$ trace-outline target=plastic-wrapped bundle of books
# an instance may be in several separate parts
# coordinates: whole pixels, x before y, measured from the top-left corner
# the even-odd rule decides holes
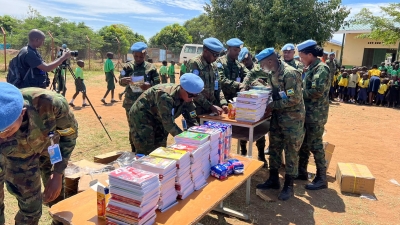
[[[208,141],[203,144],[199,146],[186,144],[184,143],[176,143],[167,147],[173,149],[186,151],[190,153],[191,162],[190,166],[190,170],[192,181],[194,185],[194,190],[199,190],[206,185],[206,179],[204,175],[204,173],[209,171],[204,171],[203,163],[209,165],[209,160],[208,156],[210,147],[209,142],[210,141]]]
[[[216,122],[206,121],[202,127],[206,127],[211,129],[215,129],[219,130],[220,134],[218,138],[218,151],[219,159],[216,161],[211,158],[211,166],[214,166],[218,164],[218,163],[222,163],[226,161],[229,157],[229,153],[231,149],[232,130],[232,126],[229,124],[222,123]],[[212,148],[214,148],[213,145]],[[214,149],[211,150],[214,151]]]
[[[194,185],[191,179],[190,168],[190,154],[186,151],[172,149],[161,147],[150,153],[150,156],[169,159],[176,160],[176,165],[177,169],[176,172],[177,176],[175,178],[175,187],[178,193],[178,198],[184,199],[191,194],[194,190]]]
[[[175,178],[177,174],[176,171],[177,170],[176,165],[176,161],[171,159],[160,158],[151,156],[144,156],[135,161],[131,165],[132,167],[159,174],[159,179],[161,184],[160,191],[160,198],[158,204],[159,209],[163,212],[170,208],[176,204],[177,204],[177,198],[178,194],[175,188]]]
[[[113,171],[109,174],[109,180],[111,197],[106,209],[106,215],[107,219],[110,224],[120,224],[124,225],[127,224],[150,225],[155,222],[157,205],[160,197],[160,188],[159,175],[154,173],[142,170],[127,166],[129,167],[120,168]]]
[[[271,92],[270,89],[266,89],[260,90],[253,89],[251,90],[237,93],[236,104],[236,121],[255,122],[261,120],[264,115],[267,105],[271,96]]]

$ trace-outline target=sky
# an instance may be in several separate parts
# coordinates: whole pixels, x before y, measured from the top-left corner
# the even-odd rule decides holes
[[[183,24],[187,20],[195,17],[204,12],[203,6],[209,0],[0,0],[0,15],[10,15],[22,19],[26,17],[29,5],[38,11],[41,15],[54,17],[59,16],[67,19],[71,21],[80,22],[82,21],[95,30],[97,30],[104,26],[118,23],[127,25],[135,32],[144,35],[147,40],[166,26],[175,23]],[[377,15],[380,11],[379,6],[388,4],[388,0],[343,0],[342,4],[351,8],[351,12],[350,16],[354,15],[366,6]],[[341,42],[342,34],[334,35],[333,39]]]

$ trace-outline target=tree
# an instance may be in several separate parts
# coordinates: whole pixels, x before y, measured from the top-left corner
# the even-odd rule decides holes
[[[274,47],[279,48],[286,43],[290,42],[295,43],[299,43],[310,38],[315,40],[321,44],[331,38],[333,33],[339,29],[350,12],[346,7],[341,6],[341,0],[322,1],[316,0],[283,0],[279,1],[273,0],[250,0],[246,1],[238,0],[211,0],[210,4],[206,4],[205,9],[210,16],[216,29],[216,36],[223,41],[225,41],[233,37],[237,37],[243,40],[247,46],[257,49],[261,49],[267,47]]]
[[[5,16],[0,16],[0,27],[3,27],[7,34],[11,33],[13,30],[14,29],[20,25],[21,21],[18,20],[8,15],[3,15]]]
[[[375,16],[368,8],[363,8],[354,18],[350,23],[357,24],[366,25],[371,27],[371,32],[367,34],[362,34],[356,37],[363,38],[368,38],[377,40],[381,40],[385,45],[396,44],[400,39],[400,3],[390,3],[388,7],[381,6],[381,11],[383,15]]]
[[[192,35],[192,43],[201,44],[202,44],[203,39],[210,37],[214,37],[215,35],[215,29],[212,22],[211,18],[206,14],[201,14],[201,15],[192,19],[186,21],[183,26],[185,27],[188,32],[191,37]]]
[[[184,46],[183,45],[187,43],[192,43],[192,38],[189,34],[185,27],[182,26],[176,23],[175,24],[164,27],[161,31],[151,38],[150,39],[152,45],[162,46],[169,50],[172,50],[172,48],[181,50],[180,49]]]

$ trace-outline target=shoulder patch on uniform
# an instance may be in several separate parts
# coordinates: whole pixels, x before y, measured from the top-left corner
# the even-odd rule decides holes
[[[197,115],[195,111],[192,111],[188,114],[190,114],[191,118],[193,118],[197,117]]]
[[[222,63],[218,62],[217,65],[218,68],[222,68],[222,66],[223,68]]]
[[[287,90],[287,96],[291,96],[295,94],[294,89],[291,89]]]
[[[195,71],[194,69],[192,73],[196,75],[199,75],[199,70],[195,69]]]
[[[63,130],[57,130],[57,132],[58,132],[60,136],[69,136],[75,133],[75,130],[74,129],[70,127],[71,128],[67,128]]]

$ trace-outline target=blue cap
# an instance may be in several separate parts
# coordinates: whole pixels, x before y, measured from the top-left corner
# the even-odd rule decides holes
[[[282,51],[284,51],[295,50],[295,46],[291,43],[286,43],[288,44],[285,44],[281,50]]]
[[[247,48],[245,47],[243,48],[242,48],[239,54],[238,58],[239,62],[241,62],[246,58],[248,57],[249,52]]]
[[[267,48],[263,50],[259,53],[259,54],[255,56],[256,58],[259,62],[264,59],[268,57],[274,53],[275,52],[274,48]]]
[[[295,57],[294,55],[294,59],[299,59],[300,58],[297,54]]]
[[[198,76],[192,73],[184,73],[180,78],[180,84],[183,89],[188,92],[193,94],[197,94],[201,92],[202,91],[204,87],[204,83],[202,79]]]
[[[306,48],[317,45],[317,42],[313,40],[309,40],[305,41],[297,45],[297,48],[299,52],[305,49]]]
[[[243,44],[244,42],[237,38],[233,38],[229,40],[225,43],[230,47],[237,47],[242,48],[243,46]]]
[[[329,55],[335,55],[335,52],[330,52]]]
[[[62,48],[65,49],[67,48],[67,45],[66,44],[62,44]]]
[[[211,37],[209,38],[207,38],[203,40],[203,45],[209,49],[215,52],[220,52],[224,49],[225,49],[223,45],[218,39]]]
[[[2,132],[10,126],[18,119],[21,114],[23,108],[24,102],[24,100],[20,90],[13,85],[5,82],[0,82],[0,106],[1,104],[0,111],[0,132]]]
[[[138,42],[134,43],[131,47],[131,51],[134,52],[140,52],[144,53],[148,46],[143,42]]]
[[[324,51],[323,54],[325,54],[329,55],[330,53],[326,51]]]

